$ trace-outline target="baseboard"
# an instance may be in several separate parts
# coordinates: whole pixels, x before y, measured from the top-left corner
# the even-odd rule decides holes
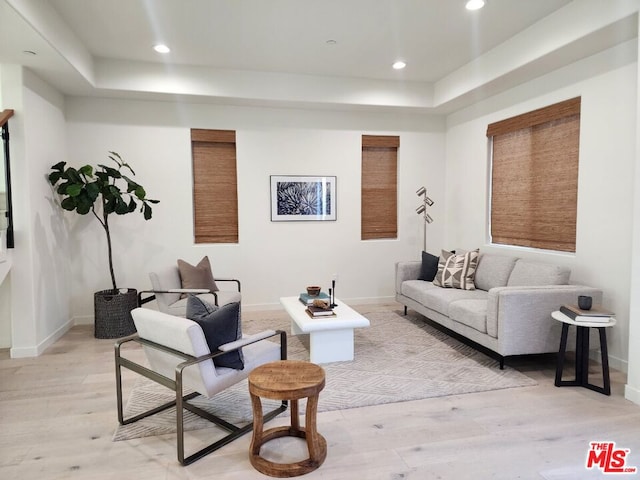
[[[384,297],[363,297],[339,298],[350,305],[358,305],[373,304],[391,302],[396,303],[394,296],[388,296]],[[278,302],[249,304],[242,302],[242,309],[248,312],[278,310],[282,310],[283,308],[279,301]],[[94,325],[94,316],[92,315],[73,316],[73,325]]]
[[[626,384],[625,387],[625,398],[630,401],[636,404],[640,405],[640,388]]]
[[[621,359],[615,356],[609,355],[609,367],[613,369],[627,373],[628,371],[628,364],[627,360]],[[597,350],[591,350],[590,352],[589,359],[597,363],[601,363],[601,352],[598,348]]]
[[[242,310],[249,312],[261,311],[262,310],[267,311],[282,310],[283,308],[279,302],[275,303],[261,304],[247,304],[243,302],[242,305]]]
[[[46,349],[52,345],[66,333],[75,323],[71,320],[65,323],[54,332],[37,345],[32,347],[12,347],[10,350],[10,358],[19,358],[36,357],[42,354]]]

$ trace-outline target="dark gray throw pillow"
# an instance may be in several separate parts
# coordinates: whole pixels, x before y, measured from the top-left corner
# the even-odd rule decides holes
[[[212,353],[218,350],[219,346],[242,338],[240,311],[240,304],[236,302],[219,307],[213,305],[194,295],[190,295],[187,300],[186,317],[200,325],[204,333],[209,348]],[[213,359],[215,366],[220,367],[226,367],[240,370],[244,369],[244,357],[241,349],[226,353]]]
[[[427,252],[423,251],[422,254],[422,262],[419,280],[429,281],[433,281],[435,277],[438,270],[438,265],[439,257],[431,254]]]

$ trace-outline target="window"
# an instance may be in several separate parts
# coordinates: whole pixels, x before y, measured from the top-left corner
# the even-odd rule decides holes
[[[487,134],[492,140],[491,206],[491,238],[493,243],[513,245],[561,251],[575,252],[580,118],[580,99],[579,97],[488,125]]]
[[[194,227],[195,243],[238,243],[238,213],[235,131],[191,129],[191,134],[193,169]]]
[[[362,135],[361,209],[361,240],[397,238],[397,150],[399,146],[399,136],[380,136]]]

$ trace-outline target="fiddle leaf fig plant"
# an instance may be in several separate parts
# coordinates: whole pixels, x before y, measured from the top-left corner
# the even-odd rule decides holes
[[[109,267],[113,290],[117,291],[113,265],[112,247],[109,220],[111,214],[123,215],[135,212],[139,207],[139,212],[143,214],[145,221],[152,218],[152,204],[156,204],[160,201],[147,198],[145,188],[131,178],[136,175],[129,164],[124,161],[118,153],[110,151],[108,157],[115,163],[115,167],[99,164],[95,168],[90,165],[85,165],[77,169],[73,167],[67,167],[64,161],[57,163],[51,167],[52,171],[48,177],[50,184],[55,187],[57,193],[62,197],[61,204],[62,208],[69,211],[75,211],[81,215],[92,213],[105,231],[107,242]]]

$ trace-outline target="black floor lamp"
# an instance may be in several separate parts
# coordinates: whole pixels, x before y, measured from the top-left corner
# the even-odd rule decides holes
[[[426,189],[424,186],[419,188],[416,192],[417,196],[422,197],[422,204],[416,208],[416,213],[423,215],[424,225],[424,251],[426,251],[426,232],[427,224],[431,224],[433,222],[433,218],[427,213],[427,206],[431,207],[435,203],[426,193]]]

